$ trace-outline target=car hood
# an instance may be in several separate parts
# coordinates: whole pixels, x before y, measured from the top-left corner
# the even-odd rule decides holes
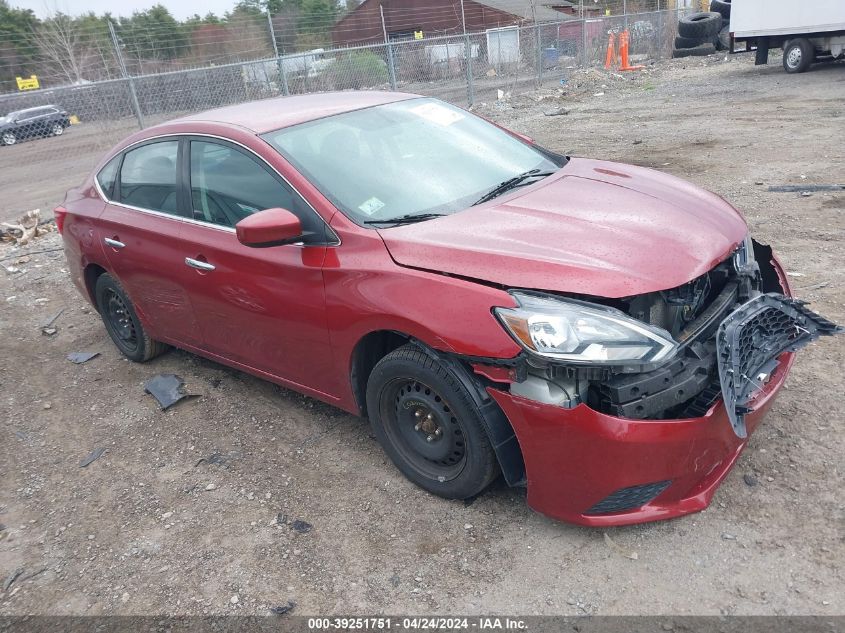
[[[676,287],[699,276],[729,256],[746,235],[747,227],[737,211],[720,197],[674,177],[653,170],[616,163],[573,158],[555,175],[479,206],[430,221],[384,229],[380,233],[392,258],[400,265],[466,277],[506,286],[616,298]]]

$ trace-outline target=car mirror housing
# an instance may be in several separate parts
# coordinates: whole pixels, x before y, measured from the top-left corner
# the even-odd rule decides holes
[[[238,240],[243,244],[250,247],[266,247],[290,244],[301,240],[305,238],[299,218],[289,211],[281,208],[271,208],[253,214],[238,222],[235,227]]]

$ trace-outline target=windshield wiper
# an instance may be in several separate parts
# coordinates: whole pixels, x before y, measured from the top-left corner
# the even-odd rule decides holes
[[[364,221],[364,224],[370,225],[373,224],[391,224],[395,225],[415,223],[420,222],[439,217],[443,217],[446,214],[436,213],[422,213],[420,214],[409,214],[392,218],[384,219],[377,219]]]
[[[542,178],[552,175],[555,171],[542,171],[539,169],[532,169],[502,182],[475,202],[473,206],[486,202],[510,190],[522,185],[527,180],[533,178]]]

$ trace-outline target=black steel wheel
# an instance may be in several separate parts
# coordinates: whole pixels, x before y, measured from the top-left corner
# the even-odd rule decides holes
[[[374,368],[368,381],[367,406],[373,431],[389,457],[409,480],[432,493],[447,498],[463,499],[480,494],[498,475],[498,464],[478,410],[470,395],[454,374],[417,346],[409,344],[389,353]]]
[[[97,307],[107,331],[118,349],[128,358],[136,362],[143,362],[151,359],[167,350],[167,346],[150,338],[139,319],[131,301],[120,283],[107,272],[98,277],[95,289],[95,295]]]

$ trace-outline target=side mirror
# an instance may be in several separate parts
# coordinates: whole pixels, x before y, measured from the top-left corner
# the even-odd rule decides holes
[[[300,220],[290,211],[280,208],[271,208],[253,214],[238,222],[235,227],[238,240],[243,244],[250,247],[266,247],[283,245],[301,241],[304,237]]]

